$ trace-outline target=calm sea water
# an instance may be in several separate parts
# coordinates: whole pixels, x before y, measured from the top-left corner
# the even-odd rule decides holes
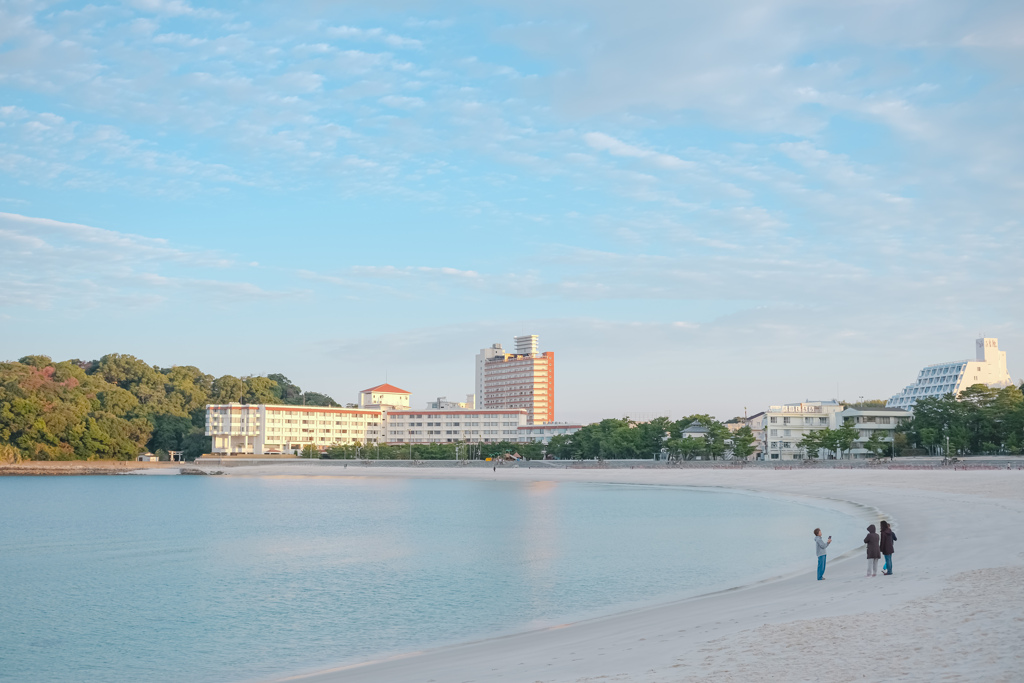
[[[839,512],[768,497],[670,487],[396,479],[367,477],[267,478],[153,476],[0,478],[0,681],[221,681],[258,680],[399,652],[554,623],[750,581],[804,566],[812,573],[815,560],[810,530],[821,525],[847,548],[863,533],[861,522]]]

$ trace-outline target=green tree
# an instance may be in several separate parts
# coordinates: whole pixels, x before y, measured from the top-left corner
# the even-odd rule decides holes
[[[291,382],[287,377],[282,374],[277,373],[275,374],[270,374],[266,377],[275,382],[277,386],[277,398],[276,402],[287,405],[302,405],[302,393],[301,388]]]
[[[225,375],[213,381],[211,388],[210,399],[211,403],[216,404],[240,403],[245,394],[246,388],[242,380],[233,376]]]
[[[153,426],[152,435],[147,445],[150,450],[154,452],[158,450],[181,450],[184,437],[192,432],[194,428],[191,418],[166,413],[148,416]]]
[[[840,446],[838,430],[833,430],[827,427],[817,431],[818,442],[821,449],[825,451],[826,456],[831,456],[838,453]]]
[[[547,447],[547,452],[552,458],[562,460],[576,459],[574,444],[572,437],[573,435],[557,435],[552,437]]]
[[[883,455],[888,446],[885,442],[882,430],[873,430],[868,438],[863,444],[865,449],[872,453],[873,457],[877,458]]]
[[[143,410],[160,409],[166,396],[164,376],[154,367],[133,356],[125,354],[109,354],[101,357],[94,375],[108,383],[116,385],[131,392],[141,404]]]
[[[205,413],[205,407],[210,401],[213,379],[212,375],[206,374],[193,366],[176,366],[162,371],[165,376],[166,406],[168,411],[174,414],[191,417],[194,426],[202,426]]]
[[[851,424],[847,423],[835,430],[835,449],[839,458],[844,451],[848,453],[851,449],[858,436],[858,430]]]
[[[250,405],[261,404],[272,404],[277,402],[279,393],[276,382],[266,377],[254,376],[243,378],[245,390],[242,398],[242,402]]]
[[[302,397],[305,405],[316,406],[324,406],[328,407],[341,405],[328,395],[316,392],[307,391],[303,393]]]
[[[710,457],[715,460],[723,458],[728,449],[728,445],[731,435],[727,427],[715,420],[708,426],[709,432],[705,439],[705,443],[707,452]]]
[[[883,408],[887,405],[887,399],[872,399],[870,400],[859,401],[854,403],[841,402],[843,406],[860,410],[867,410]]]
[[[932,450],[941,443],[941,430],[929,427],[921,427],[919,430],[920,438],[922,445],[928,447],[930,451]]]
[[[50,357],[43,355],[30,355],[22,357],[18,361],[18,363],[39,369],[47,367],[52,365],[52,361]]]
[[[908,438],[906,433],[897,429],[893,436],[893,441],[891,445],[891,450],[894,455],[902,455],[909,446]]]
[[[135,413],[139,407],[139,402],[131,392],[116,386],[109,386],[111,387],[98,392],[96,396],[99,402],[99,408],[104,411],[118,417],[124,417]]]
[[[686,437],[679,440],[678,448],[681,459],[686,460],[693,460],[698,456],[703,457],[706,445],[703,438]]]
[[[825,432],[832,432],[826,428],[826,430],[813,430],[806,434],[797,442],[797,446],[803,450],[807,458],[818,458],[822,449],[826,449],[826,441],[829,435]]]
[[[133,395],[86,373],[76,365],[66,362],[44,365],[46,358],[41,356],[26,357],[31,363],[0,363],[0,443],[9,444],[29,459],[82,459],[102,457],[132,458],[149,438],[150,426],[148,422],[131,416],[137,407]]]
[[[744,425],[735,432],[732,439],[733,443],[733,457],[743,459],[745,459],[754,454],[756,449],[754,433],[749,426]]]
[[[0,444],[0,464],[16,464],[20,462],[22,458],[19,450],[11,444]]]
[[[212,441],[211,437],[205,436],[202,430],[194,427],[191,432],[182,438],[181,447],[182,445],[183,457],[187,460],[195,460],[203,455],[212,451]]]

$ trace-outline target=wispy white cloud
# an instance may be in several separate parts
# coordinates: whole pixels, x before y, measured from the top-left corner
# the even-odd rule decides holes
[[[212,19],[225,17],[221,12],[207,8],[197,8],[183,0],[132,0],[130,4],[141,11],[169,17],[187,16]]]
[[[10,284],[0,298],[2,306],[71,310],[127,305],[150,306],[179,296],[185,291],[201,292],[211,302],[271,300],[302,295],[302,290],[267,289],[250,282],[228,279],[237,265],[232,259],[214,252],[176,247],[167,240],[103,229],[87,225],[9,213],[0,213],[0,265]],[[220,276],[215,278],[201,276],[214,273]]]
[[[418,49],[422,47],[422,41],[405,37],[387,32],[380,28],[374,28],[366,29],[341,25],[327,28],[325,32],[328,36],[339,39],[358,40],[378,40],[393,48],[402,49]]]
[[[659,349],[690,342],[694,353],[713,353],[731,334],[775,341],[775,350],[848,334],[868,345],[876,329],[907,343],[928,343],[913,330],[993,323],[1024,341],[1018,321],[1024,178],[1018,69],[1022,48],[1013,29],[1024,20],[1024,8],[1009,4],[914,0],[870,7],[793,0],[751,5],[525,1],[500,12],[461,12],[455,22],[442,7],[422,6],[417,20],[378,7],[368,25],[347,4],[318,6],[316,21],[272,4],[247,6],[228,18],[209,12],[201,2],[143,0],[136,4],[49,7],[24,4],[0,6],[0,166],[8,208],[26,212],[72,191],[84,215],[110,215],[110,206],[138,207],[140,195],[174,211],[193,214],[212,234],[283,229],[296,238],[237,257],[239,262],[303,264],[304,272],[280,271],[298,290],[262,279],[267,267],[218,266],[198,251],[141,237],[100,236],[6,219],[0,259],[20,254],[39,271],[12,268],[4,302],[114,302],[133,307],[186,300],[208,286],[241,302],[315,300],[321,308],[341,299],[371,322],[387,306],[389,324],[419,329],[425,296],[456,301],[451,320],[498,297],[506,319],[539,320],[573,310],[577,333],[606,328],[618,342]],[[100,264],[92,274],[71,245]],[[881,314],[864,301],[886,301]]]
[[[591,148],[601,151],[605,151],[614,156],[635,158],[647,160],[659,167],[670,170],[681,170],[694,168],[694,164],[675,156],[656,152],[628,144],[609,135],[597,132],[590,132],[583,135],[584,140]]]

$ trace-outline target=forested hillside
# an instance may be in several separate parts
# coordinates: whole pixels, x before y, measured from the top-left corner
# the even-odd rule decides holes
[[[281,374],[241,378],[225,375],[217,379],[193,366],[158,368],[130,355],[109,354],[96,361],[70,360],[56,363],[46,356],[27,356],[16,362],[0,363],[0,460],[28,459],[47,460],[98,459],[133,459],[140,451],[182,450],[189,459],[210,451],[209,437],[204,436],[205,405],[225,402],[339,405],[327,395],[303,391]]]

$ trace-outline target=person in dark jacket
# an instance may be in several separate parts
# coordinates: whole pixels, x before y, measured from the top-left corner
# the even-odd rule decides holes
[[[894,552],[894,543],[897,539],[888,522],[884,521],[879,522],[881,527],[880,536],[880,551],[885,558],[885,562],[883,566],[883,575],[892,575],[893,571],[893,567],[892,556]]]
[[[867,547],[867,576],[872,577],[877,575],[878,560],[881,558],[880,547],[880,537],[876,532],[876,528],[873,524],[866,528],[868,533],[864,540]]]

